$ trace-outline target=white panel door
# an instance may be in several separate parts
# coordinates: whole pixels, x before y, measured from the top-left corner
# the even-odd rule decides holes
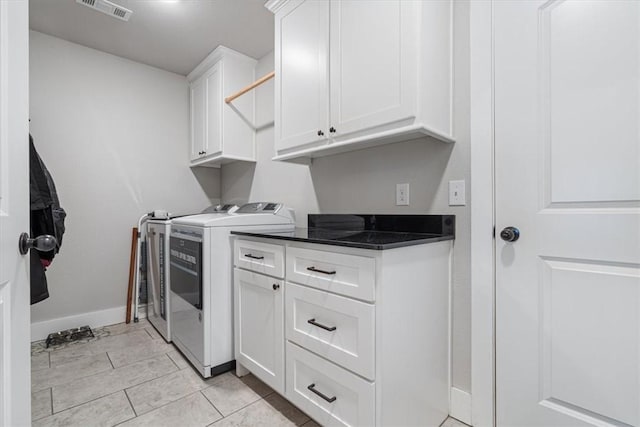
[[[18,248],[18,237],[23,232],[29,232],[29,215],[28,104],[28,51],[28,0],[0,1],[0,426],[29,426],[31,421],[30,364],[30,314],[29,255],[20,255]]]
[[[497,422],[499,426],[568,426],[573,425],[640,426],[640,1],[546,1],[494,1],[495,83],[496,272],[496,352]],[[519,241],[507,242],[500,237],[500,231],[511,225],[520,229]]]
[[[328,136],[329,108],[328,63],[329,27],[329,2],[312,0],[293,0],[285,5],[276,15],[276,29],[275,40],[276,46],[275,69],[276,73],[275,90],[275,116],[276,150],[280,151],[302,147],[309,144],[326,141]]]
[[[415,2],[388,0],[332,0],[331,5],[330,71],[331,107],[330,133],[336,137],[416,117],[417,71],[418,9]]]
[[[203,155],[211,155],[222,152],[223,134],[222,111],[223,94],[222,91],[222,64],[219,62],[212,67],[205,77],[206,85],[206,133],[205,144],[203,148]]]
[[[190,108],[191,116],[191,141],[190,160],[196,160],[203,155],[206,145],[206,85],[206,79],[203,77],[190,84],[190,100],[191,104]]]
[[[261,274],[234,268],[234,305],[235,355],[238,362],[279,393],[284,395],[284,312],[283,308],[284,294],[284,282]]]

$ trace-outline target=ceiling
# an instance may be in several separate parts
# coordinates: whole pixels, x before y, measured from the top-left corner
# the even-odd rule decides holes
[[[221,44],[257,59],[274,49],[274,26],[273,15],[264,6],[264,0],[111,0],[115,4],[134,11],[129,21],[125,22],[104,14],[82,5],[73,0],[30,0],[30,29],[35,30],[92,48],[176,73],[186,75],[216,47]]]

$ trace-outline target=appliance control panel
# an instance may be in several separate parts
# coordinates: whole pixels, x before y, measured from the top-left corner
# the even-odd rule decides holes
[[[240,207],[235,213],[256,213],[275,214],[283,205],[279,203],[269,202],[256,202],[254,203],[248,203]]]

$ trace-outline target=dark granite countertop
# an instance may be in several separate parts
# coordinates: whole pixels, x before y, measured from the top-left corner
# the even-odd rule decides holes
[[[308,222],[310,228],[296,228],[292,231],[264,231],[260,232],[238,231],[232,231],[231,234],[246,236],[331,245],[376,250],[383,250],[415,245],[424,244],[454,239],[455,233],[455,217],[451,215],[309,215]]]

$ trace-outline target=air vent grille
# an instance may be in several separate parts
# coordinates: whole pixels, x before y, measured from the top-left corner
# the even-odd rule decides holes
[[[116,16],[123,18],[126,16],[127,11],[119,8],[117,7],[115,7],[113,13]]]
[[[84,5],[102,13],[109,15],[113,17],[124,21],[128,21],[132,13],[132,11],[121,6],[115,4],[107,0],[76,0],[77,3]]]

